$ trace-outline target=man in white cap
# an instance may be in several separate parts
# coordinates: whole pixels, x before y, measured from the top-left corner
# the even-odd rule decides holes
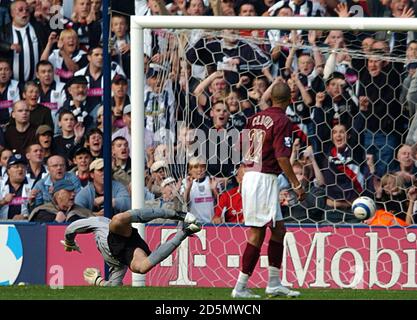
[[[153,163],[150,169],[151,175],[147,182],[147,186],[150,191],[154,194],[156,198],[159,198],[162,194],[161,187],[162,181],[166,178],[168,167],[167,163],[163,160],[160,160]]]

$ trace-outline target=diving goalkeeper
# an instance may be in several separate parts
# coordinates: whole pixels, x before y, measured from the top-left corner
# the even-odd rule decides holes
[[[84,270],[84,278],[90,285],[103,286],[116,286],[121,285],[128,267],[132,272],[144,274],[151,270],[151,269],[170,255],[181,243],[185,239],[189,236],[201,230],[201,225],[197,222],[195,217],[190,213],[158,208],[152,209],[151,208],[130,210],[116,215],[111,219],[103,217],[94,217],[78,220],[72,223],[66,228],[65,235],[65,240],[60,241],[64,246],[66,251],[76,251],[81,252],[75,240],[77,234],[88,233],[94,232],[97,247],[110,269],[109,279],[106,281],[101,275],[99,270],[95,268],[88,268]],[[130,223],[145,223],[158,218],[177,220],[183,222],[182,229],[179,229],[174,237],[158,247],[154,252],[151,252],[147,244],[139,235],[137,229],[132,227]]]

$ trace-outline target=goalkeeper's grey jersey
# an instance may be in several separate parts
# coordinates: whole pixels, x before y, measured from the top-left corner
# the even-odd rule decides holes
[[[72,223],[66,228],[65,235],[65,239],[70,242],[74,241],[77,234],[88,233],[94,233],[97,248],[110,268],[110,272],[109,279],[105,285],[110,286],[122,285],[123,279],[128,268],[122,264],[111,255],[107,241],[109,230],[109,224],[111,220],[105,217],[91,217],[84,219],[80,219]]]

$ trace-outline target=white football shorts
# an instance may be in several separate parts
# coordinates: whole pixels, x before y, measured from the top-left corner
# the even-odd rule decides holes
[[[278,181],[277,176],[273,174],[267,174],[253,171],[249,171],[244,174],[242,185],[242,191],[241,191],[243,211],[246,226],[262,227],[272,221],[274,227],[275,225],[275,221],[279,221],[283,220],[281,209],[279,203],[279,193],[280,187]]]

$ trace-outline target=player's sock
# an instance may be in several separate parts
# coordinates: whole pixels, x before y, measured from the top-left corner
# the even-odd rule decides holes
[[[185,216],[186,212],[182,217],[182,212],[177,212],[173,210],[158,208],[153,209],[147,208],[143,208],[145,209],[133,209],[128,211],[131,215],[131,221],[134,223],[138,222],[141,223],[145,223],[153,220],[159,218],[179,220],[183,220]]]
[[[269,274],[268,283],[268,287],[276,287],[280,285],[281,285],[281,280],[279,274],[279,269],[273,266],[269,266],[268,269],[268,276]]]
[[[238,291],[242,291],[247,287],[247,283],[249,278],[249,275],[244,273],[241,271],[240,270],[236,285],[235,286],[235,290]]]
[[[186,232],[182,231],[184,230],[179,230],[174,237],[158,247],[157,249],[148,256],[148,258],[152,266],[154,266],[168,257],[181,243],[187,236]]]
[[[247,243],[242,259],[242,272],[250,276],[252,274],[260,255],[260,249],[253,245],[249,243]]]
[[[270,239],[268,247],[268,259],[269,265],[268,270],[269,276],[268,283],[268,287],[275,287],[280,285],[281,281],[279,275],[279,270],[281,266],[282,263],[283,251],[284,248],[282,243],[274,241]]]
[[[283,253],[284,247],[282,242],[276,242],[271,239],[269,240],[268,249],[268,258],[269,266],[273,266],[279,269],[281,268]]]

